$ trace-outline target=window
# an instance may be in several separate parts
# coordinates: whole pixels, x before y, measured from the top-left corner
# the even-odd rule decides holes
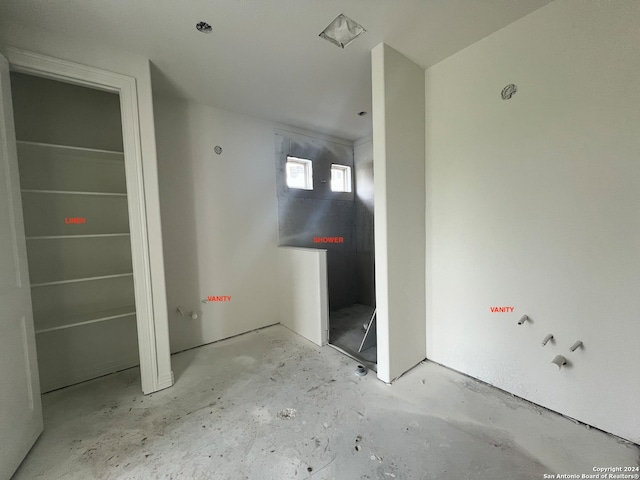
[[[287,157],[286,168],[286,181],[289,188],[313,190],[313,182],[312,163],[310,160],[293,157]]]
[[[335,164],[331,164],[331,190],[335,192],[351,192],[351,168],[347,166]]]

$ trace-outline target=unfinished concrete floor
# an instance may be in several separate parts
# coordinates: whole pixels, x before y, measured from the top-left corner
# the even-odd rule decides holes
[[[17,473],[14,479],[254,479],[258,480],[313,479],[447,479],[458,480],[541,479],[545,473],[591,473],[594,466],[638,466],[640,449],[594,429],[590,429],[430,362],[420,365],[391,385],[383,384],[371,374],[361,378],[353,374],[356,362],[330,348],[319,348],[281,326],[276,326],[175,355],[172,360],[177,378],[175,387],[147,396],[141,395],[137,368],[44,395],[45,431]]]
[[[377,363],[377,350],[376,345],[370,347],[358,353],[358,350],[364,337],[365,331],[363,325],[368,324],[374,311],[374,307],[367,306],[359,304],[354,304],[330,312],[329,325],[330,329],[329,334],[329,339],[330,343],[342,349],[352,355],[374,365]]]

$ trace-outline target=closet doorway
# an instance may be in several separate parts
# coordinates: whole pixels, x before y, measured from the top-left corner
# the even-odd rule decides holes
[[[14,117],[27,252],[41,389],[43,393],[137,365],[139,361],[135,299],[120,103],[118,94],[21,73],[13,72],[11,78]]]
[[[150,163],[151,182],[153,182],[155,152],[153,142],[144,147],[141,119],[148,120],[148,111],[139,109],[146,108],[148,100],[145,79],[138,82],[135,77],[9,47],[3,52],[9,62],[11,72],[30,75],[116,94],[120,103],[131,251],[134,286],[139,357],[142,393],[148,394],[173,385],[166,319],[161,310],[154,316],[154,296],[152,288],[152,273],[147,221],[147,209],[152,208],[150,221],[156,222],[154,206],[145,197],[145,181],[143,173],[143,148],[150,156],[145,161]],[[158,306],[162,311],[163,292],[158,291]],[[157,272],[158,286],[163,284],[163,273]],[[154,265],[162,267],[162,263],[154,261]],[[154,139],[147,137],[146,144]],[[11,98],[10,91],[6,97]],[[123,64],[123,68],[130,67]]]

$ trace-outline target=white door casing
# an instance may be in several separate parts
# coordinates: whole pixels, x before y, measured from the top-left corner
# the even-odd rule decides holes
[[[157,334],[155,321],[151,283],[151,270],[148,239],[145,196],[136,79],[129,76],[9,47],[5,51],[11,66],[11,70],[119,94],[120,100],[126,178],[134,283],[142,391],[147,394],[169,387],[173,384],[173,376],[171,371],[160,372],[159,364],[170,365],[170,354],[168,338]]]
[[[37,362],[35,337],[27,263],[26,246],[20,189],[8,61],[0,54],[0,480],[8,480],[17,468],[43,430],[43,422]]]

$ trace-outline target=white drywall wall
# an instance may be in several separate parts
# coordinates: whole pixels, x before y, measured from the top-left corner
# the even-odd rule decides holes
[[[380,44],[372,50],[373,133],[375,208],[375,247],[378,357],[378,377],[388,383],[403,373],[426,357],[425,335],[425,153],[424,70],[385,44]]]
[[[166,305],[165,272],[163,261],[162,234],[160,215],[156,151],[150,67],[148,59],[124,52],[116,51],[104,45],[94,44],[85,41],[79,42],[72,38],[55,35],[43,29],[26,28],[14,22],[9,28],[0,29],[0,50],[10,46],[93,67],[134,77],[136,81],[139,116],[140,138],[144,176],[145,204],[148,238],[156,347],[156,352],[158,363],[158,384],[163,388],[171,385],[173,377],[169,352],[169,335]]]
[[[640,2],[625,0],[613,2],[556,1],[426,71],[427,165],[428,278],[427,357],[527,399],[630,440],[640,443],[640,346],[640,248],[640,89],[640,60],[636,52],[640,41]],[[508,102],[500,98],[501,89],[512,82],[518,85],[518,93]],[[559,371],[549,362],[559,353],[569,360],[571,365]],[[490,313],[491,306],[514,306],[513,313]],[[541,339],[551,332],[556,340],[542,348]],[[569,346],[580,339],[585,348],[569,353]],[[534,321],[516,325],[523,313]]]
[[[325,345],[328,340],[328,306],[327,251],[323,250],[293,247],[278,247],[278,279],[281,322],[285,326],[319,346]]]
[[[172,351],[183,350],[279,322],[277,272],[278,214],[275,181],[273,123],[185,101],[155,97],[155,107],[168,299]],[[180,317],[175,311],[179,305],[185,312],[198,311],[199,318]],[[208,296],[232,296],[230,301],[202,303]],[[218,144],[223,150],[219,156],[213,150]]]

